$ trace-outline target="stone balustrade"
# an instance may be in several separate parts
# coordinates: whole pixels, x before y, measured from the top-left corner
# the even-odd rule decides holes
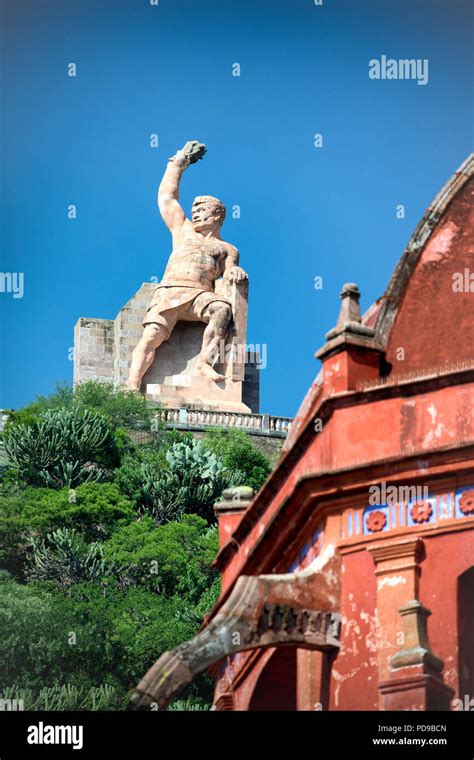
[[[172,408],[170,409],[161,409],[156,412],[156,419],[160,422],[173,427],[180,426],[191,428],[206,428],[210,427],[235,428],[251,431],[260,432],[266,435],[273,435],[285,438],[291,427],[292,422],[291,418],[261,414],[230,412],[224,412],[208,410],[197,410],[182,408]]]

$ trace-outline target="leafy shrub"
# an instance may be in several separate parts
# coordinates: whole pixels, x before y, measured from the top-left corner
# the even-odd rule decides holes
[[[73,387],[66,383],[57,384],[55,392],[49,396],[38,396],[35,401],[16,411],[11,414],[7,427],[22,424],[31,425],[38,422],[41,416],[47,411],[65,409],[70,410],[89,411],[100,414],[108,419],[113,429],[132,427],[139,427],[150,428],[152,412],[144,396],[120,387],[116,387],[113,383],[90,380]]]
[[[118,387],[111,383],[91,380],[74,386],[74,404],[85,409],[102,414],[110,421],[114,429],[123,428],[141,428],[150,429],[152,414],[149,404],[144,396],[122,387]]]
[[[72,408],[74,395],[73,387],[66,383],[57,383],[55,392],[49,396],[38,395],[36,400],[17,410],[11,411],[7,420],[6,429],[20,424],[25,425],[32,425],[38,422],[41,415],[50,410],[68,409]]]
[[[4,484],[0,488],[0,569],[8,570],[15,575],[20,576],[24,559],[25,539],[21,517],[23,506],[23,491],[14,483]]]
[[[145,517],[139,521],[123,527],[114,532],[109,540],[103,544],[104,558],[107,562],[114,562],[121,568],[120,573],[128,576],[133,582],[153,591],[169,596],[178,594],[189,603],[198,604],[203,594],[207,594],[218,575],[210,566],[217,553],[218,547],[217,528],[209,528],[205,520],[196,515],[183,515],[182,519],[158,526],[150,517]],[[208,606],[213,606],[218,588]]]
[[[208,432],[204,439],[204,445],[220,458],[226,468],[232,471],[238,471],[242,473],[240,484],[252,487],[256,493],[270,474],[272,467],[269,459],[253,444],[249,435],[243,431],[235,430],[221,430]]]
[[[52,489],[25,489],[24,496],[23,524],[25,528],[43,535],[55,529],[72,525],[89,540],[106,537],[115,529],[124,523],[133,520],[135,515],[133,502],[121,493],[115,483],[85,483],[74,489],[63,489],[59,491]]]
[[[104,466],[110,466],[117,457],[116,442],[110,425],[106,419],[95,413],[85,410],[60,410],[46,412],[32,425],[22,424],[8,426],[5,431],[4,438],[5,449],[9,460],[16,468],[20,477],[31,485],[61,488],[65,486],[72,488],[84,482],[104,480],[107,476]]]
[[[178,613],[184,610],[186,603],[176,595],[170,599],[137,587],[122,592],[114,586],[104,589],[90,582],[72,586],[66,594],[34,584],[21,585],[15,582],[4,573],[0,573],[0,594],[2,601],[0,608],[0,659],[2,666],[0,673],[0,690],[11,687],[17,695],[19,689],[31,689],[34,695],[46,688],[69,686],[82,690],[110,686],[115,689],[122,706],[126,705],[128,691],[136,685],[146,671],[164,651],[171,649],[194,635],[196,629],[178,618]]]
[[[176,613],[179,620],[189,625],[197,631],[200,626],[206,613],[215,605],[220,595],[221,583],[219,577],[215,577],[211,586],[204,591],[201,596],[194,605],[188,605]],[[178,589],[180,585],[189,586],[189,576],[186,576],[183,584],[178,584]]]
[[[47,534],[61,528],[72,526],[88,541],[104,540],[116,529],[134,520],[136,516],[133,502],[121,493],[115,483],[86,483],[74,489],[23,488],[13,485],[4,485],[0,490],[0,567],[8,570],[18,578],[23,578],[23,568],[31,537],[45,538]]]
[[[69,645],[67,632],[71,630],[54,604],[54,597],[48,592],[29,585],[19,585],[5,573],[0,573],[0,593],[2,601],[0,608],[0,628],[2,632],[0,639],[0,659],[2,666],[0,673],[1,689],[14,684],[16,689],[23,688],[40,689],[47,684],[51,685],[62,678],[62,671],[73,651]]]

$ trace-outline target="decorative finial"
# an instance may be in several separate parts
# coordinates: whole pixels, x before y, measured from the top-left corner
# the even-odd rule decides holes
[[[342,302],[337,323],[337,327],[343,326],[347,322],[361,322],[360,307],[360,291],[358,287],[355,283],[347,283],[343,285],[340,297]]]
[[[340,295],[341,305],[339,315],[336,326],[326,334],[327,341],[331,341],[342,334],[348,337],[354,335],[369,337],[374,337],[374,329],[363,325],[360,310],[360,290],[356,283],[347,283],[343,285]]]

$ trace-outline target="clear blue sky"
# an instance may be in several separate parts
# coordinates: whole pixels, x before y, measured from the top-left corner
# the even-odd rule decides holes
[[[171,242],[156,207],[156,190],[168,157],[190,137],[207,143],[208,155],[184,175],[181,200],[188,213],[195,194],[215,194],[229,206],[241,205],[241,220],[226,219],[222,236],[237,246],[250,279],[248,342],[267,344],[268,366],[261,373],[262,412],[292,416],[319,367],[313,355],[337,317],[341,284],[350,280],[360,284],[364,309],[382,293],[403,248],[432,198],[472,149],[471,2],[460,0],[325,0],[320,8],[311,0],[193,0],[160,0],[157,8],[142,0],[3,0],[2,109],[2,272],[25,272],[25,292],[22,300],[0,292],[2,376],[0,406],[17,408],[38,394],[51,392],[56,381],[72,380],[72,363],[68,358],[75,323],[80,316],[112,318],[144,281],[163,273]],[[376,81],[368,78],[368,61],[381,56],[429,59],[429,84],[420,87],[416,81]],[[160,148],[149,148],[150,133],[159,133]],[[77,204],[77,220],[67,219],[67,205]],[[324,148],[313,147],[313,134],[323,133]],[[406,219],[396,219],[396,204],[406,205]],[[77,63],[77,78],[66,76],[69,62]],[[232,77],[232,63],[241,63],[241,78]],[[313,289],[316,275],[324,276],[323,290]]]

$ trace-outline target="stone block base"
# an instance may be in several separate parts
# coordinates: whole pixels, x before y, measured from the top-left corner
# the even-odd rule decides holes
[[[206,408],[207,410],[228,411],[247,413],[251,411],[249,407],[241,401],[241,383],[226,379],[219,383],[207,379],[181,375],[175,378],[175,383],[157,384],[147,384],[145,389],[147,398],[160,404],[161,407],[168,408],[182,407],[191,408]]]
[[[449,711],[451,701],[454,695],[453,690],[447,686],[437,674],[425,672],[417,666],[399,669],[394,676],[388,680],[379,684],[379,689],[382,696],[384,710],[404,711],[408,710],[419,711]]]
[[[245,413],[259,413],[259,357],[257,352],[246,349],[247,282],[233,286],[227,296],[233,305],[234,322],[229,340],[228,358],[225,363],[216,365],[215,369],[226,377],[221,383],[193,376],[201,349],[205,324],[201,322],[178,322],[168,340],[163,342],[156,352],[154,362],[143,379],[141,390],[149,399],[158,403],[165,408],[190,408]],[[74,347],[74,384],[90,380],[108,380],[119,386],[124,385],[128,378],[133,351],[143,332],[142,323],[156,286],[152,283],[144,283],[140,289],[121,310],[114,320],[80,318],[75,326]]]

